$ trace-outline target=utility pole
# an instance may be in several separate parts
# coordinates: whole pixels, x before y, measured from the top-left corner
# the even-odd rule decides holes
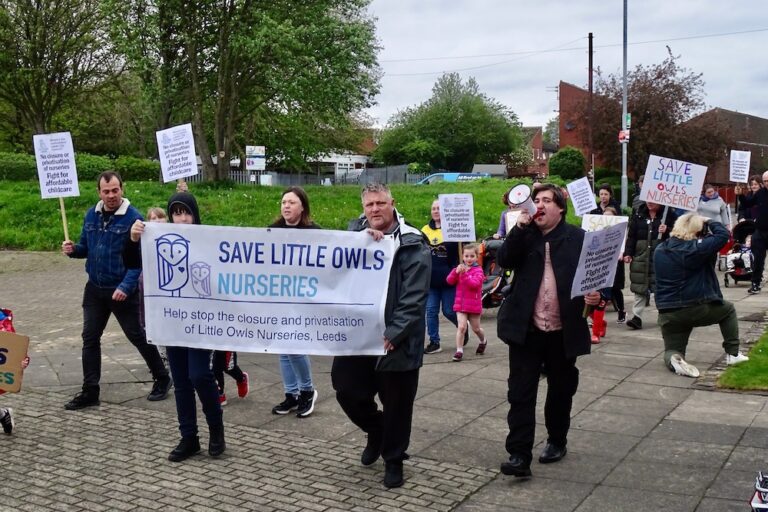
[[[588,103],[588,157],[589,159],[588,164],[590,168],[589,173],[593,191],[595,186],[595,178],[593,140],[593,35],[590,31],[588,35],[588,43],[589,55],[588,59],[589,63],[588,90],[589,90]]]
[[[627,125],[627,4],[628,0],[623,0],[623,78],[622,101],[622,130],[626,135]],[[625,209],[628,205],[628,189],[627,166],[627,149],[628,141],[626,137],[621,143],[622,153],[621,199],[621,207]]]

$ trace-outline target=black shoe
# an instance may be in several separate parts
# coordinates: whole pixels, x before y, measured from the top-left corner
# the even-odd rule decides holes
[[[395,463],[385,463],[385,475],[383,481],[385,487],[389,489],[400,487],[404,484],[403,473],[403,466],[401,462]]]
[[[166,399],[170,390],[172,386],[172,379],[167,375],[164,379],[156,380],[151,391],[147,397],[147,400],[152,401],[160,401]]]
[[[749,294],[756,294],[760,293],[761,289],[758,285],[755,285],[754,282],[748,291]]]
[[[65,410],[77,410],[89,407],[96,406],[100,405],[99,396],[93,394],[84,392],[80,392],[75,395],[76,396],[65,405]]]
[[[630,320],[626,321],[626,325],[630,328],[634,330],[637,330],[642,329],[642,321],[639,317],[635,316],[633,316]]]
[[[286,399],[272,409],[272,414],[284,415],[289,413],[298,407],[299,403],[297,397],[291,394],[286,393]]]
[[[622,310],[618,311],[617,319],[617,323],[624,323],[626,320],[626,312]]]
[[[425,349],[424,353],[427,354],[433,354],[441,352],[442,350],[439,344],[432,342],[430,342]]]
[[[380,456],[381,452],[381,437],[369,434],[366,446],[361,455],[361,462],[363,466],[369,466],[376,462]]]
[[[539,457],[539,463],[544,464],[556,462],[560,460],[567,454],[567,450],[565,446],[561,447],[553,443],[548,442]]]
[[[181,462],[198,453],[201,449],[198,436],[190,436],[188,437],[182,437],[177,447],[172,450],[168,456],[168,460],[174,462]]]
[[[520,456],[511,456],[509,461],[501,463],[500,470],[504,475],[519,477],[517,478],[529,477],[533,474],[530,469],[530,463],[526,463]]]
[[[210,434],[208,451],[210,456],[217,457],[223,454],[226,447],[224,435],[224,428],[223,424],[218,426],[210,426],[209,428]]]
[[[306,417],[312,414],[318,394],[317,390],[311,390],[309,391],[301,391],[298,400],[298,407],[296,413],[297,417],[301,418]]]

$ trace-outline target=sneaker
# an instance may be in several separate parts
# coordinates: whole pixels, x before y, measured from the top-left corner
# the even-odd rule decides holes
[[[754,282],[748,291],[749,294],[756,294],[760,293],[761,289],[758,285],[755,285]]]
[[[688,363],[684,360],[680,354],[676,354],[672,356],[672,357],[670,362],[674,372],[678,375],[690,377],[695,378],[699,377],[700,373],[698,369],[694,366]]]
[[[284,401],[272,408],[272,414],[284,415],[289,413],[298,407],[299,403],[297,397],[292,394],[287,393]]]
[[[98,396],[87,394],[83,392],[80,392],[75,395],[76,396],[65,405],[65,410],[77,410],[89,407],[101,405]]]
[[[241,382],[237,382],[237,389],[239,398],[245,398],[249,393],[249,377],[247,373],[243,371],[243,378]]]
[[[622,310],[623,311],[618,311],[617,322],[619,324],[624,323],[626,320],[626,312]]]
[[[482,342],[481,342],[476,349],[476,355],[483,355],[487,346],[487,340]]]
[[[2,426],[4,432],[8,435],[12,434],[14,428],[13,411],[11,408],[5,408],[4,411],[4,415],[0,417],[0,423]]]
[[[441,346],[439,344],[432,342],[430,342],[425,349],[425,354],[433,354],[441,352],[442,350]]]
[[[592,334],[591,337],[591,343],[594,344],[598,344],[600,343],[600,339],[598,335]]]
[[[222,394],[219,394],[219,400],[220,406],[224,406],[228,404],[226,396],[224,393],[220,393]]]
[[[298,407],[296,412],[296,416],[300,418],[309,416],[313,412],[314,408],[315,402],[318,396],[317,390],[313,390],[311,391],[301,391],[298,400]]]
[[[463,352],[461,351],[456,351],[452,358],[453,361],[456,362],[461,362],[463,357]]]
[[[733,365],[741,363],[749,360],[749,357],[746,356],[739,352],[735,355],[726,354],[726,365]]]
[[[147,397],[147,401],[159,401],[163,400],[167,397],[170,390],[172,386],[172,381],[169,376],[162,379],[154,381],[153,387],[150,393]]]
[[[626,321],[626,325],[630,328],[634,330],[637,330],[642,329],[642,321],[639,317],[635,316],[633,316],[630,320]]]

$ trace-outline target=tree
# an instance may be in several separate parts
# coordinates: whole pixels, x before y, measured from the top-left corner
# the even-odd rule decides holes
[[[566,146],[553,155],[548,162],[550,174],[557,175],[567,181],[583,177],[586,166],[586,159],[580,150],[571,146]]]
[[[555,117],[549,120],[546,125],[544,129],[543,140],[546,143],[552,144],[557,147],[559,144],[559,116],[555,116]]]
[[[263,2],[227,0],[201,0],[191,3],[180,0],[131,0],[122,3],[114,2],[113,24],[122,34],[126,56],[137,70],[146,69],[162,95],[172,91],[160,83],[162,77],[183,77],[176,94],[185,99],[185,106],[173,114],[177,120],[184,113],[191,119],[197,148],[207,176],[226,180],[233,149],[253,141],[245,138],[243,128],[247,124],[256,140],[274,139],[274,128],[289,125],[299,129],[295,133],[326,132],[350,125],[350,115],[370,105],[378,89],[379,72],[376,59],[375,26],[365,11],[370,0],[316,0],[301,2],[282,0]],[[136,23],[125,25],[118,22],[126,11],[136,16]],[[153,36],[166,33],[166,38],[156,39],[158,46],[152,46]],[[131,30],[138,30],[142,37],[131,37]],[[218,163],[214,166],[211,154],[218,155]],[[178,52],[163,53],[178,46]],[[143,45],[129,43],[141,40]]]
[[[471,77],[463,84],[458,73],[444,74],[434,85],[432,97],[420,105],[405,109],[391,118],[374,155],[376,159],[388,165],[411,163],[430,164],[432,168],[443,168],[460,171],[471,170],[474,163],[499,163],[505,155],[510,154],[523,143],[519,124],[514,112],[480,92],[477,82]]]
[[[0,0],[0,98],[12,107],[14,115],[36,133],[50,132],[53,118],[66,104],[74,104],[78,98],[99,88],[109,78],[117,73],[117,66],[105,28],[99,0]]]
[[[696,74],[678,65],[677,59],[668,48],[669,55],[661,64],[646,66],[639,65],[628,74],[628,110],[631,114],[631,136],[628,146],[628,165],[637,172],[645,171],[649,155],[654,154],[709,166],[720,158],[724,147],[729,144],[728,128],[722,122],[700,123],[689,121],[704,109],[703,91],[704,83],[701,74]],[[621,122],[622,77],[618,75],[603,76],[598,69],[593,106],[593,132],[594,150],[608,167],[621,168],[621,148],[617,137]],[[587,120],[587,109],[584,103],[581,114]]]

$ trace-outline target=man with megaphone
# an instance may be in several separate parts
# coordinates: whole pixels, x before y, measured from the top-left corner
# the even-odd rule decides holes
[[[571,287],[577,268],[585,231],[566,222],[567,201],[561,189],[551,184],[536,186],[530,195],[536,212],[522,212],[497,255],[499,265],[515,272],[509,295],[504,300],[498,314],[498,337],[509,346],[510,369],[508,395],[510,406],[508,417],[509,433],[505,442],[510,459],[500,465],[502,473],[518,477],[530,477],[536,419],[535,414],[537,390],[542,363],[546,370],[548,387],[544,412],[548,436],[546,445],[538,460],[542,464],[556,462],[565,457],[572,401],[578,386],[577,356],[590,353],[591,342],[587,322],[583,315],[584,305],[596,306],[600,300],[600,292],[591,292],[582,297],[570,298]]]

